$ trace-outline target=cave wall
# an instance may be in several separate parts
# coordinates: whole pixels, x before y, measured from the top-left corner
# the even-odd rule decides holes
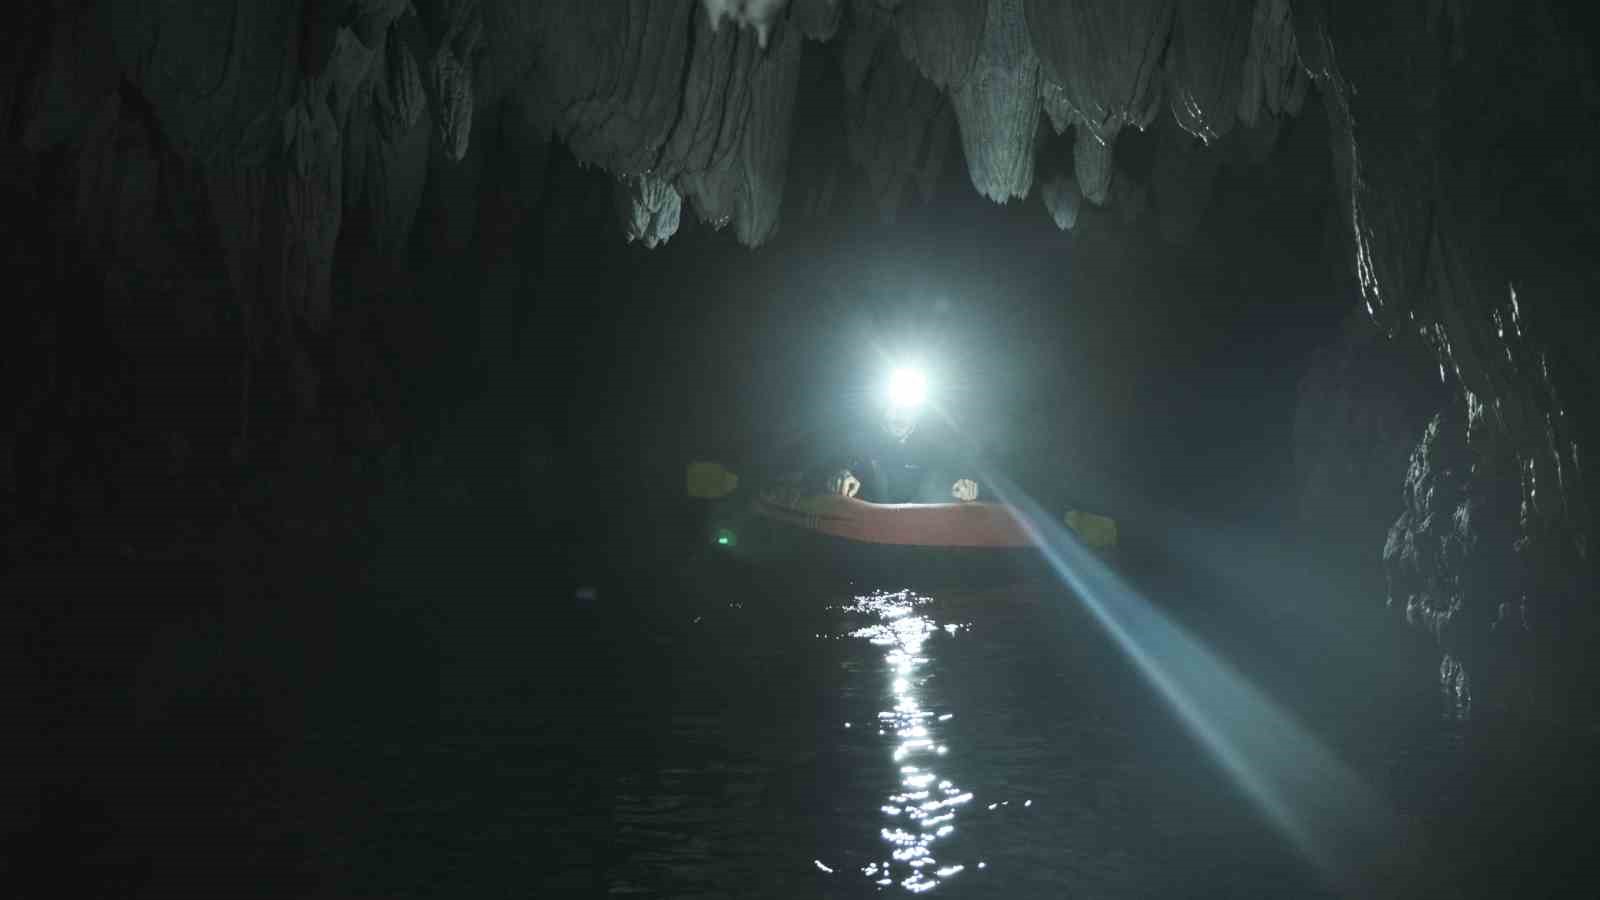
[[[1593,351],[1595,264],[1583,248],[1600,234],[1590,203],[1595,167],[1572,143],[1591,140],[1598,95],[1581,22],[1554,5],[1462,4],[1338,5],[1310,0],[1294,7],[1302,59],[1326,99],[1344,216],[1365,313],[1393,342],[1386,354],[1427,360],[1439,399],[1400,476],[1391,462],[1369,472],[1400,488],[1402,502],[1382,550],[1390,608],[1438,643],[1441,681],[1463,708],[1478,699],[1540,707],[1580,699],[1594,684],[1581,647],[1595,635],[1593,534],[1596,355]],[[1389,378],[1390,390],[1410,390],[1411,377]]]
[[[113,335],[127,367],[176,354],[225,379],[154,375],[140,415],[186,416],[196,396],[243,436],[263,395],[304,417],[337,394],[374,398],[405,377],[373,357],[425,359],[440,333],[414,298],[469,281],[485,299],[460,319],[482,346],[479,377],[513,363],[528,305],[544,295],[537,266],[551,141],[609,177],[621,234],[655,248],[691,218],[753,248],[773,239],[784,215],[825,212],[848,181],[883,221],[931,192],[949,144],[958,144],[973,189],[1002,204],[1039,195],[1047,221],[1076,234],[1105,206],[1132,220],[1154,211],[1168,240],[1182,243],[1207,203],[1221,156],[1265,157],[1314,90],[1337,174],[1340,242],[1367,320],[1313,367],[1303,415],[1309,518],[1349,534],[1375,513],[1334,508],[1385,483],[1393,490],[1385,566],[1390,605],[1439,642],[1445,678],[1460,697],[1539,656],[1543,696],[1573,677],[1568,660],[1592,633],[1596,358],[1588,338],[1596,326],[1593,131],[1600,105],[1584,22],[1557,3],[1287,0],[767,0],[322,0],[135,3],[62,0],[28,5],[8,29],[0,79],[8,190],[18,207],[49,209],[36,229],[12,219],[8,253],[28,300],[8,315],[17,363],[0,469],[12,495],[33,478],[28,462],[78,452],[50,445],[47,405],[99,343],[49,350],[62,334]],[[406,353],[374,353],[373,324],[409,321]],[[833,120],[806,115],[806,94],[824,84],[841,92]],[[115,414],[135,399],[84,388],[71,403]],[[104,302],[80,307],[41,294],[41,284],[73,284]],[[1398,463],[1395,435],[1409,428],[1413,453]],[[823,126],[842,140],[796,132]]]

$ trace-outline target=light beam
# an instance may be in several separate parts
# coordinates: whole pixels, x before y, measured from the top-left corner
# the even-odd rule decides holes
[[[995,472],[984,472],[985,479],[1031,537],[1052,569],[1089,611],[1199,742],[1297,849],[1335,882],[1365,881],[1386,851],[1400,846],[1395,816],[1361,778],[1257,687],[1155,607],[1012,483]]]

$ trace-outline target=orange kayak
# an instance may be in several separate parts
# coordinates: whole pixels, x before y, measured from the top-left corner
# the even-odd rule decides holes
[[[755,511],[764,517],[805,530],[863,543],[905,546],[979,548],[1013,548],[1031,546],[1032,542],[1008,505],[984,502],[878,504],[838,495],[797,495],[780,491],[768,491],[755,501]]]

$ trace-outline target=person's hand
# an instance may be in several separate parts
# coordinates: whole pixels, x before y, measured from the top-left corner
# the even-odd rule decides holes
[[[952,496],[958,501],[967,502],[976,500],[979,494],[978,487],[975,481],[965,478],[957,480],[952,486],[951,491]]]
[[[832,476],[828,484],[828,489],[830,493],[854,499],[860,491],[860,482],[849,469],[842,469]]]

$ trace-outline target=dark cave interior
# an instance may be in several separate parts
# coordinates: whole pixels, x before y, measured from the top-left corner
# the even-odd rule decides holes
[[[1248,0],[328,0],[136,3],[54,0],[20,12],[0,68],[5,275],[0,483],[13,678],[28,712],[24,752],[45,758],[3,827],[23,871],[80,863],[101,892],[159,895],[158,864],[104,864],[144,795],[123,786],[115,758],[160,756],[142,718],[153,656],[189,658],[232,736],[201,739],[174,759],[209,761],[214,791],[248,791],[251,740],[281,746],[368,690],[431,696],[430,675],[390,659],[351,675],[351,646],[398,641],[430,661],[452,656],[450,615],[403,596],[419,553],[494,574],[516,561],[561,596],[596,577],[633,585],[699,554],[700,511],[681,497],[684,463],[702,458],[768,465],[799,437],[834,427],[894,354],[922,354],[981,450],[1043,504],[1115,511],[1133,544],[1174,557],[1182,528],[1208,533],[1207,555],[1251,554],[1249,534],[1309,547],[1342,588],[1306,590],[1385,636],[1367,679],[1402,678],[1513,734],[1596,734],[1595,617],[1600,290],[1595,25],[1560,2]],[[299,865],[301,834],[250,864]],[[1254,634],[1232,609],[1212,637]],[[1524,798],[1505,817],[1553,816]],[[552,632],[587,627],[552,610]]]

